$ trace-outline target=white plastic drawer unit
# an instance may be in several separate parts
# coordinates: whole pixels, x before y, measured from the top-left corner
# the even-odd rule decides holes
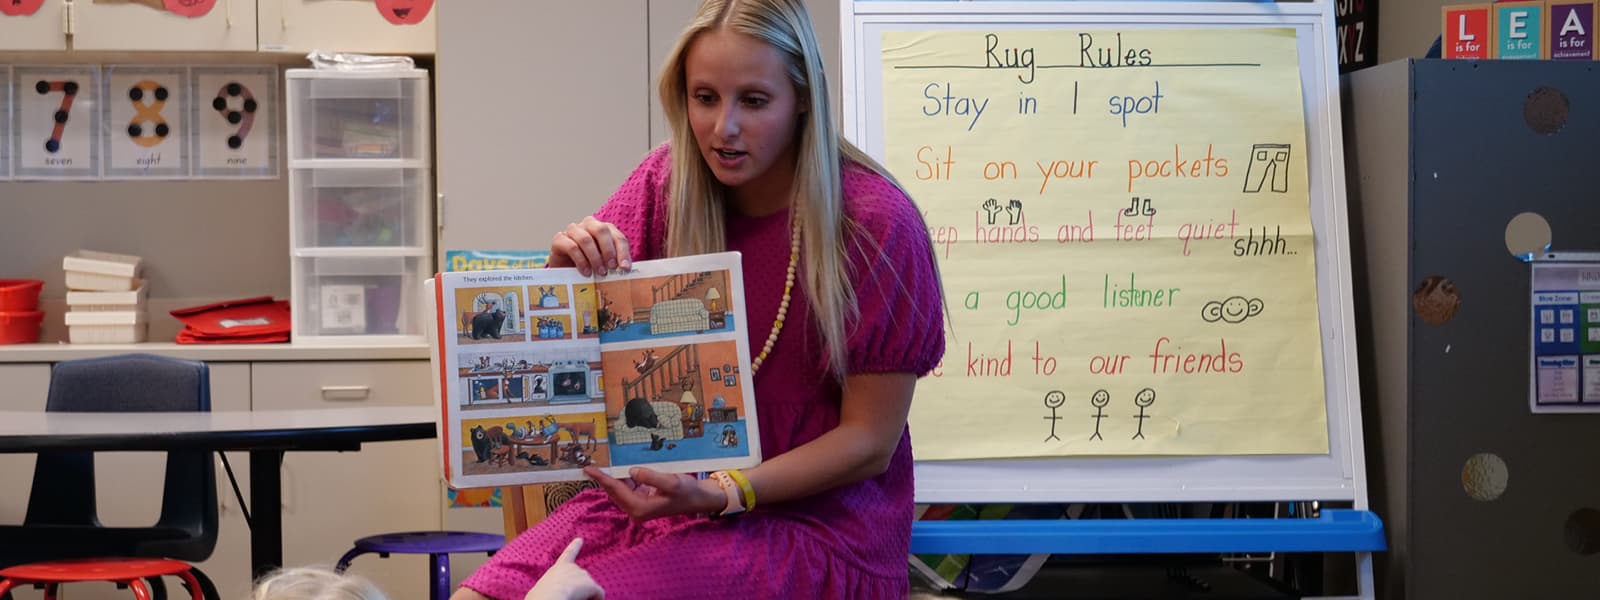
[[[420,163],[430,160],[426,115],[430,114],[428,80],[424,71],[353,73],[327,73],[306,69],[287,70],[288,123],[291,133],[290,161],[305,160],[388,159]]]
[[[421,169],[398,168],[394,169],[295,169],[291,171],[291,184],[295,190],[294,220],[297,237],[292,244],[297,248],[370,247],[423,247],[427,241],[423,212],[418,208],[428,206],[430,184],[428,171]]]
[[[299,279],[296,283],[303,293],[296,295],[302,302],[291,310],[295,332],[309,336],[415,336],[421,341],[418,301],[413,292],[419,289],[424,258],[419,256],[296,257]]]

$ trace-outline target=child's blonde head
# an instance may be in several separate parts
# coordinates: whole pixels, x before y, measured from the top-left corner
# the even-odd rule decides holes
[[[387,600],[386,596],[370,581],[357,575],[340,574],[326,568],[301,567],[281,570],[265,577],[256,584],[250,600]]]

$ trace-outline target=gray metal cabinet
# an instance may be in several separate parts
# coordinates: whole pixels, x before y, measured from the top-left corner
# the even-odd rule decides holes
[[[1376,509],[1387,523],[1392,546],[1379,573],[1385,597],[1418,600],[1484,598],[1590,598],[1600,596],[1600,531],[1578,511],[1600,507],[1600,415],[1535,415],[1529,410],[1530,344],[1530,266],[1512,255],[1505,240],[1509,222],[1521,212],[1537,213],[1548,223],[1556,250],[1600,250],[1600,202],[1595,201],[1597,141],[1600,137],[1600,79],[1593,63],[1411,60],[1355,72],[1346,78],[1345,145],[1352,195],[1352,236],[1359,266],[1356,281],[1364,398],[1369,462]]]

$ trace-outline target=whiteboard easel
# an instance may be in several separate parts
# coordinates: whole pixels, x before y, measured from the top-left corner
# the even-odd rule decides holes
[[[1310,193],[1330,452],[1324,455],[1065,458],[917,462],[917,501],[926,503],[1293,501],[1350,502],[1356,511],[1368,510],[1360,412],[1349,252],[1333,8],[1327,0],[1307,3],[1203,2],[1010,2],[964,1],[884,2],[868,0],[841,0],[843,125],[846,136],[879,161],[885,160],[881,36],[885,31],[973,29],[1164,29],[1289,27],[1296,31],[1307,132]],[[1361,552],[1359,566],[1362,597],[1372,597],[1371,553]]]

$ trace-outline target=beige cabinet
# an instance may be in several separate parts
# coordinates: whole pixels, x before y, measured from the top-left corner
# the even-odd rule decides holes
[[[218,0],[208,13],[200,17],[190,18],[139,2],[96,2],[92,0],[75,0],[72,4],[72,49],[77,50],[219,51],[253,51],[257,48],[256,17],[256,0]]]
[[[283,469],[284,560],[286,564],[333,564],[359,537],[399,531],[441,529],[444,497],[435,439],[367,444],[358,452],[295,452],[286,454]],[[427,361],[332,362],[255,363],[252,369],[254,409],[281,409],[392,406],[430,406],[432,402]],[[429,585],[427,557],[395,555],[386,560],[370,554],[355,561],[350,571],[373,578],[396,600],[424,600]]]
[[[302,54],[315,50],[380,54],[433,54],[435,50],[435,16],[442,1],[435,4],[422,20],[415,24],[396,24],[379,11],[386,5],[388,10],[421,10],[414,6],[426,3],[397,0],[393,2],[304,0],[257,0],[259,50],[265,52],[284,52]],[[404,14],[405,18],[415,18],[412,14]]]
[[[17,50],[63,50],[67,48],[67,34],[65,12],[66,0],[45,0],[34,14],[23,16],[11,16],[0,12],[0,51]]]
[[[531,2],[524,0],[474,0],[470,2],[441,2],[436,92],[440,204],[438,250],[544,248],[558,228],[596,211],[651,148],[645,106],[648,22],[645,0],[618,2]],[[603,40],[605,51],[584,52],[580,61],[570,49],[587,47]],[[494,89],[489,97],[505,100],[506,111],[485,100],[487,85]],[[506,219],[502,215],[536,215],[537,219]]]

